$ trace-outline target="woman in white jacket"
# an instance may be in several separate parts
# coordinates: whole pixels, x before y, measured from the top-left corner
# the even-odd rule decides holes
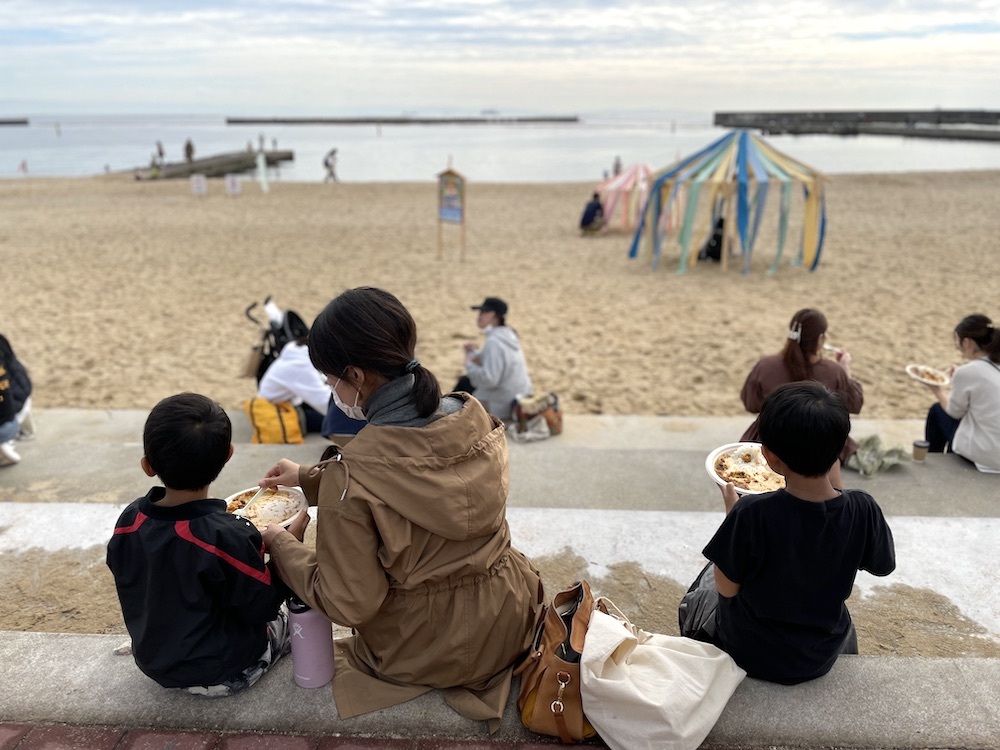
[[[308,329],[295,339],[285,344],[278,357],[268,368],[258,384],[258,397],[274,403],[289,402],[301,411],[300,418],[304,415],[303,432],[317,433],[321,430],[331,397],[329,387],[324,376],[315,369],[310,360],[308,346]]]
[[[478,311],[477,325],[486,337],[482,347],[478,348],[474,342],[466,342],[464,346],[466,357],[466,376],[460,380],[455,389],[473,393],[490,414],[502,420],[510,420],[514,399],[519,396],[532,394],[533,387],[517,333],[504,323],[508,307],[504,300],[494,297],[487,297],[482,304],[471,308]]]

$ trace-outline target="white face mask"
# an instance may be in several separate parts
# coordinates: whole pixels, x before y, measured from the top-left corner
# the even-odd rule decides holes
[[[356,420],[367,421],[362,407],[357,404],[360,396],[360,391],[357,392],[354,405],[349,405],[343,402],[338,394],[336,387],[342,379],[338,378],[336,383],[332,386],[332,392],[335,405],[349,418]]]
[[[486,334],[493,330],[494,326],[492,325],[487,325],[485,326],[480,328],[480,333],[485,335]]]

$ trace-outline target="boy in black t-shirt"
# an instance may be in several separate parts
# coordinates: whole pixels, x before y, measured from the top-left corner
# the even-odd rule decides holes
[[[856,635],[845,602],[850,595],[858,569],[883,577],[895,569],[893,537],[879,506],[867,492],[841,489],[838,458],[850,430],[849,412],[841,400],[820,383],[806,380],[781,386],[765,400],[759,417],[762,451],[772,469],[785,477],[786,489],[739,498],[731,482],[722,489],[727,516],[703,553],[712,561],[682,600],[680,611],[681,634],[714,643],[728,652],[749,676],[785,684],[794,684],[821,676],[830,670],[840,653],[857,653]]]
[[[148,476],[158,476],[165,486],[156,487],[124,509],[108,545],[107,563],[113,574],[126,626],[132,638],[134,659],[140,670],[163,686],[214,697],[231,695],[253,685],[289,647],[286,609],[281,604],[281,592],[264,560],[261,534],[250,522],[227,512],[224,500],[210,499],[209,488],[233,453],[230,421],[223,408],[203,395],[184,393],[164,399],[153,408],[144,427],[142,468]]]

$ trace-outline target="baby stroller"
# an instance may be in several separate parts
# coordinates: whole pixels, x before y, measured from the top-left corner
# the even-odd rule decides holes
[[[248,319],[260,327],[261,333],[260,343],[254,346],[244,374],[247,377],[255,377],[258,384],[269,367],[278,357],[286,344],[308,334],[309,328],[298,314],[291,310],[283,311],[274,303],[269,295],[264,299],[263,308],[266,317],[267,325],[252,314],[258,306],[258,302],[254,302],[246,308],[245,314]]]

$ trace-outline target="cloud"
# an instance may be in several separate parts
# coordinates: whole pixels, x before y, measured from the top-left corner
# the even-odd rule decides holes
[[[655,99],[675,108],[723,108],[749,99],[759,106],[863,106],[909,99],[913,106],[930,106],[923,92],[945,90],[945,83],[961,73],[963,86],[954,88],[955,106],[997,107],[1000,93],[980,71],[1000,69],[1000,2],[829,0],[814,3],[712,0],[669,7],[623,0],[371,0],[362,3],[343,0],[148,0],[56,0],[44,3],[13,0],[0,5],[0,69],[15,71],[0,89],[0,111],[27,103],[57,111],[59,107],[106,109],[130,104],[133,110],[216,111],[267,106],[273,111],[329,114],[436,107],[477,109],[481,102],[527,111],[646,107]]]

